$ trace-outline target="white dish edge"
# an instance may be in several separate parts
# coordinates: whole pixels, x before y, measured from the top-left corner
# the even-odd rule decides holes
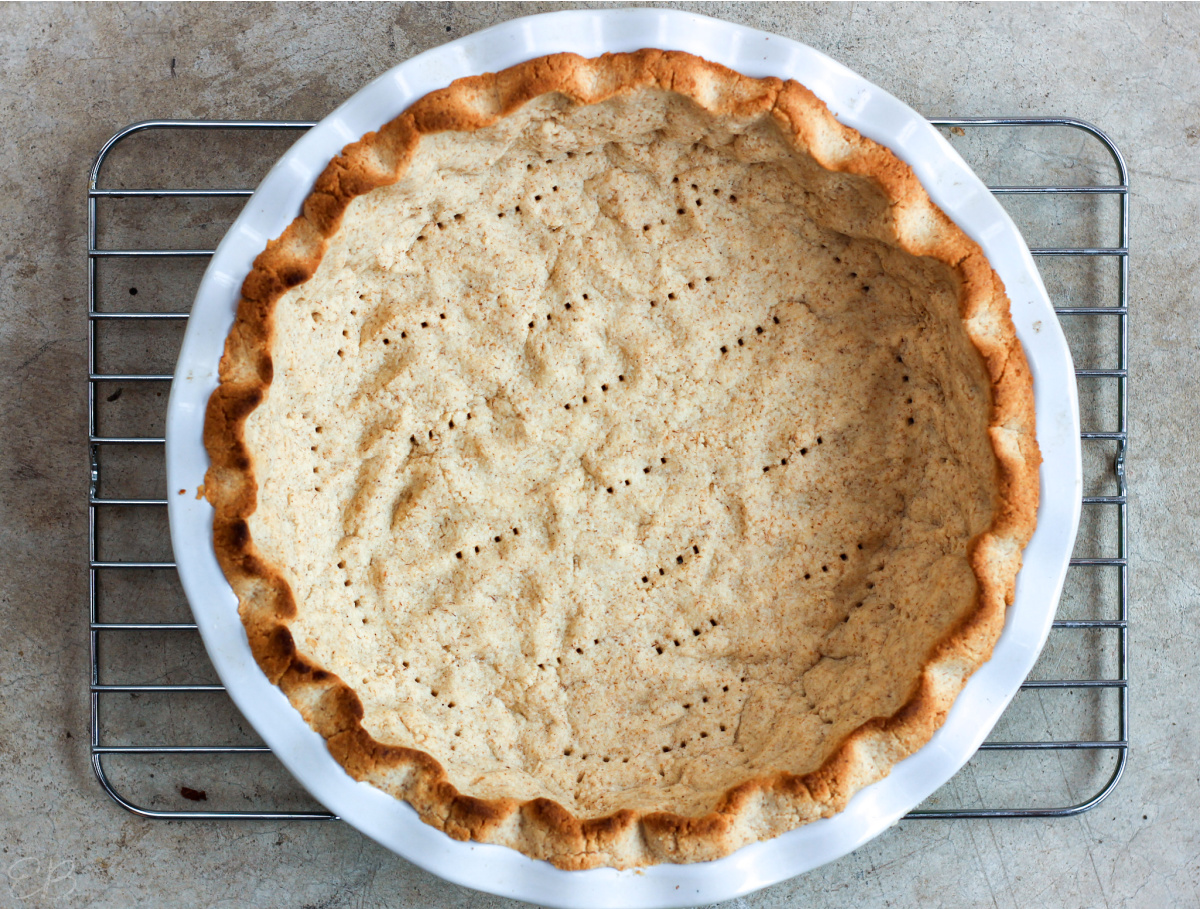
[[[271,170],[219,246],[200,286],[176,370],[167,413],[167,470],[169,495],[170,530],[180,578],[216,670],[240,710],[299,781],[323,804],[382,845],[446,880],[500,895],[560,907],[667,907],[719,901],[752,892],[841,857],[886,829],[952,777],[978,748],[1032,667],[1048,635],[1077,531],[1082,490],[1078,405],[1070,353],[1031,255],[1010,218],[934,127],[903,103],[812,48],[781,37],[698,15],[671,10],[572,10],[520,18],[444,45],[401,63],[366,86],[296,143]],[[402,112],[416,99],[462,76],[500,69],[543,54],[570,51],[589,56],[644,47],[685,50],[753,76],[796,78],[823,99],[839,119],[889,148],[910,164],[936,203],[982,246],[1010,293],[1014,322],[1034,373],[1039,442],[1043,455],[1039,522],[1018,581],[1017,595],[992,658],[970,679],[941,728],[924,748],[895,767],[889,777],[858,793],[844,812],[713,862],[622,871],[564,872],[505,848],[457,842],[421,822],[409,806],[349,777],[254,662],[236,610],[236,599],[219,569],[212,546],[210,505],[194,497],[208,464],[201,440],[205,405],[216,384],[216,367],[244,279],[256,254],[292,220],[324,165],[347,144]]]

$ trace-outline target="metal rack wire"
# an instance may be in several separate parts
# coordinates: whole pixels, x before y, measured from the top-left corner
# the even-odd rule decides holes
[[[102,495],[101,484],[107,453],[120,449],[149,451],[161,462],[164,437],[122,432],[99,432],[97,403],[100,386],[116,384],[168,383],[172,375],[149,372],[102,372],[97,370],[97,344],[99,333],[136,324],[183,322],[188,312],[110,310],[100,305],[98,273],[105,260],[133,260],[146,269],[165,259],[201,259],[213,255],[210,249],[102,248],[98,246],[99,207],[119,200],[241,198],[251,196],[251,189],[102,188],[100,176],[112,150],[132,135],[170,131],[235,131],[251,137],[258,131],[282,131],[297,135],[313,123],[279,121],[152,120],[131,125],[113,135],[98,152],[88,183],[88,438],[90,455],[89,520],[89,576],[91,763],[102,788],[121,806],[143,817],[175,819],[330,819],[334,815],[318,810],[277,810],[265,805],[239,811],[149,807],[122,793],[106,769],[106,760],[116,756],[158,760],[186,760],[199,754],[223,757],[250,755],[272,762],[269,749],[261,744],[226,745],[110,742],[103,721],[102,700],[118,694],[220,697],[224,687],[214,684],[114,683],[105,679],[101,653],[113,636],[140,636],[164,632],[198,637],[194,623],[173,621],[106,621],[109,599],[98,584],[101,574],[120,572],[174,572],[174,561],[98,557],[97,513],[141,514],[166,507],[166,499]],[[1116,693],[1115,717],[1095,716],[1091,729],[1116,728],[1115,735],[1063,737],[1022,741],[988,741],[980,751],[1011,754],[1104,752],[1116,755],[1108,778],[1089,795],[1064,805],[1042,806],[923,808],[909,815],[914,818],[1063,817],[1094,808],[1114,790],[1124,770],[1129,748],[1128,685],[1128,554],[1126,477],[1128,352],[1129,204],[1128,172],[1120,151],[1100,129],[1073,118],[938,118],[930,122],[957,135],[989,133],[999,128],[1067,128],[1101,144],[1118,173],[1118,182],[1101,185],[1028,184],[990,187],[997,196],[1055,197],[1085,195],[1115,197],[1119,205],[1116,246],[1057,246],[1032,249],[1037,257],[1100,257],[1117,262],[1118,274],[1112,302],[1055,308],[1062,321],[1088,316],[1116,323],[1116,365],[1075,370],[1082,383],[1111,383],[1110,428],[1084,427],[1084,447],[1106,443],[1116,447],[1109,465],[1116,494],[1084,496],[1085,509],[1115,509],[1116,523],[1113,552],[1071,559],[1071,572],[1116,571],[1116,585],[1094,585],[1097,590],[1111,589],[1111,602],[1094,604],[1092,612],[1106,617],[1055,620],[1053,632],[1077,636],[1066,646],[1078,649],[1086,665],[1115,664],[1115,669],[1084,678],[1029,680],[1023,690],[1110,690]],[[1103,713],[1106,706],[1097,700],[1095,711]],[[123,665],[125,671],[137,671],[137,665]]]

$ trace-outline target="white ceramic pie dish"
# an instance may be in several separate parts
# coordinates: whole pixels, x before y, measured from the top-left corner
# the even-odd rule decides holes
[[[299,781],[323,804],[382,845],[442,878],[476,889],[553,906],[683,906],[740,896],[839,858],[886,829],[952,777],[978,748],[1034,664],[1051,626],[1079,522],[1082,483],[1078,408],[1071,355],[1028,249],[1004,210],[934,128],[909,107],[818,52],[788,39],[676,10],[566,11],[522,18],[447,44],[400,64],[362,89],[295,144],[272,169],[218,247],[200,286],[183,344],[167,411],[167,489],[189,491],[169,496],[170,531],[181,580],[215,669],[240,710]],[[753,76],[796,78],[823,99],[839,119],[889,148],[911,165],[935,202],[981,245],[1009,291],[1016,328],[1034,373],[1038,440],[1044,457],[1037,531],[1027,549],[1015,599],[993,657],[968,681],[943,726],[923,749],[897,765],[886,779],[861,791],[841,813],[713,862],[622,871],[564,872],[503,847],[457,842],[421,822],[409,806],[348,776],[277,688],[268,682],[251,655],[234,596],[216,560],[212,542],[212,509],[194,495],[208,465],[201,434],[207,400],[217,383],[217,365],[244,279],[256,254],[291,222],[325,164],[345,145],[396,116],[421,96],[460,77],[500,69],[543,54],[570,50],[586,56],[645,47],[685,50]]]

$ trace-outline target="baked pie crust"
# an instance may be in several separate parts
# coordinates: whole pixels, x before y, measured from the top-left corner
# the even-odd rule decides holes
[[[503,844],[566,869],[708,860],[830,814],[930,739],[970,674],[991,655],[1035,520],[1039,480],[1032,383],[1001,282],[977,247],[930,200],[906,164],[837,120],[799,83],[750,78],[684,53],[647,50],[592,59],[560,53],[449,85],[344,150],[321,174],[299,217],[258,256],[244,286],[204,425],[216,555],[235,592],[254,656],[350,774],[409,802],[426,822],[456,838]]]

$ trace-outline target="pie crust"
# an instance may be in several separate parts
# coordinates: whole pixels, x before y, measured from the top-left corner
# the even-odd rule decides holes
[[[799,83],[749,78],[685,53],[647,50],[588,59],[562,53],[453,83],[343,150],[318,179],[298,218],[258,256],[246,281],[204,424],[216,554],[235,592],[254,656],[350,774],[409,802],[426,822],[457,838],[505,845],[568,870],[710,860],[842,809],[852,795],[927,742],[999,636],[1037,510],[1039,473],[1031,378],[1001,282],[979,249],[930,200],[906,164],[836,119]]]

